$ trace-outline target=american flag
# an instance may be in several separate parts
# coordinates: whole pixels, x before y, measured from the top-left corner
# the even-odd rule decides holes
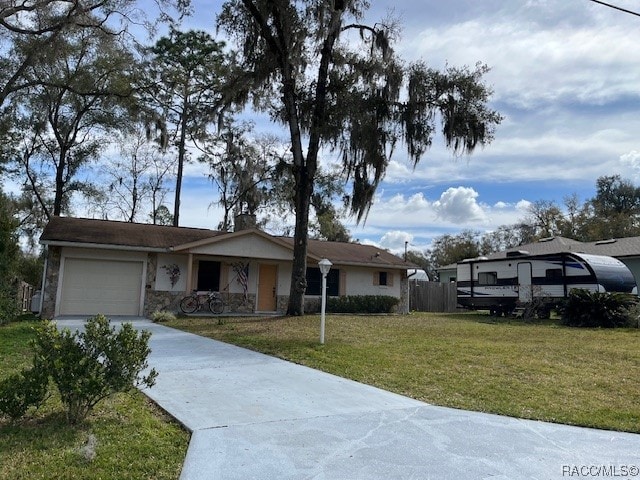
[[[238,284],[242,286],[245,300],[247,299],[248,284],[249,264],[248,262],[246,263],[240,261],[233,264],[233,269],[236,275],[236,280]]]

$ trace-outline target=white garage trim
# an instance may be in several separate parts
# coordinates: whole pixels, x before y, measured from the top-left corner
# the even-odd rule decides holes
[[[146,279],[146,262],[139,259],[129,258],[95,258],[68,256],[63,256],[61,261],[56,303],[56,315],[93,315],[99,313],[107,315],[140,315],[143,310],[145,277]]]

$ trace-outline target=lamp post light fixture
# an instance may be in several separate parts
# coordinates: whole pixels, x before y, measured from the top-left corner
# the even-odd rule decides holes
[[[318,262],[319,269],[322,275],[321,307],[321,323],[320,340],[320,344],[324,344],[325,330],[325,322],[326,300],[326,296],[327,274],[329,273],[332,263],[328,259],[324,258]]]

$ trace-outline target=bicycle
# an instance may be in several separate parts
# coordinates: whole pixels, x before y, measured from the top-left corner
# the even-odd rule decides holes
[[[189,295],[182,298],[179,305],[182,312],[186,314],[190,314],[203,308],[207,304],[210,311],[215,314],[219,314],[223,312],[225,305],[219,293],[217,292],[210,291],[206,294],[198,294],[197,290],[193,290],[192,294]]]

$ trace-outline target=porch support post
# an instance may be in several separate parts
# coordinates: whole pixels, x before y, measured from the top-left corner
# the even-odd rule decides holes
[[[193,265],[193,254],[189,252],[188,257],[187,268],[186,289],[186,293],[189,294],[192,290]]]

